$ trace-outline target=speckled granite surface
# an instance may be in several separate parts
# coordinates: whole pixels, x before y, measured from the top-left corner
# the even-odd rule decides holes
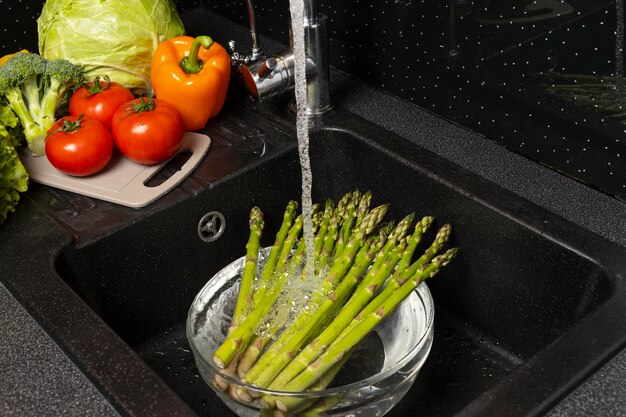
[[[601,416],[606,417],[626,415],[626,353],[621,353],[596,374],[577,389],[574,393],[564,400],[547,417],[576,417]]]
[[[113,417],[119,415],[101,395],[93,385],[57,346],[35,321],[20,305],[4,286],[0,284],[0,327],[2,334],[0,341],[0,415],[6,417],[48,416],[53,417],[67,416],[76,417]]]

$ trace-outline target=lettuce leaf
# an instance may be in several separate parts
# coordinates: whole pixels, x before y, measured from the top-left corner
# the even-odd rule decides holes
[[[27,191],[29,175],[18,156],[16,148],[24,143],[23,133],[20,128],[19,121],[10,108],[5,106],[0,106],[0,225],[4,222],[10,212],[14,212],[20,197],[19,193]]]

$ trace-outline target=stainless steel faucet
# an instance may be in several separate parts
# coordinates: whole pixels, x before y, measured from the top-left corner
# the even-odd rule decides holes
[[[249,17],[252,41],[252,53],[248,56],[244,56],[234,51],[234,42],[230,43],[234,68],[241,72],[246,88],[254,99],[262,101],[282,94],[293,89],[294,83],[294,64],[293,39],[289,49],[282,53],[272,57],[263,56],[262,51],[259,46],[254,13],[254,6],[252,0],[247,0],[248,13]],[[328,45],[326,27],[326,17],[318,13],[316,0],[305,0],[304,17],[307,90],[308,99],[306,112],[310,116],[320,115],[331,109],[328,55]]]

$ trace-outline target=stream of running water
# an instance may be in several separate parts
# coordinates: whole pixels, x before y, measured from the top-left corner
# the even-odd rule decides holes
[[[298,142],[298,146],[302,176],[302,194],[301,198],[303,221],[303,235],[305,240],[306,254],[306,265],[305,269],[307,276],[312,277],[314,269],[313,260],[313,228],[311,216],[312,210],[312,176],[309,153],[309,136],[307,106],[306,52],[305,47],[304,6],[304,0],[290,0],[290,7],[294,54],[295,97],[297,106],[296,117],[296,123]]]

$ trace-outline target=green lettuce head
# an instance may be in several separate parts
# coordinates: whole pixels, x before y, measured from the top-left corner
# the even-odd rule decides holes
[[[47,0],[38,21],[38,40],[40,54],[48,59],[66,59],[79,66],[84,70],[87,79],[107,75],[114,81],[124,85],[138,93],[143,92],[152,93],[150,78],[151,60],[158,44],[164,40],[184,34],[184,27],[172,0]]]

